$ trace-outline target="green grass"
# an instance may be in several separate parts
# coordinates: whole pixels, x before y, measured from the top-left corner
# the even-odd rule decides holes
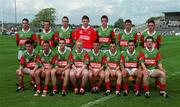
[[[13,37],[4,36],[0,36],[0,49],[1,47],[0,56],[0,106],[3,107],[32,107],[36,106],[43,107],[51,107],[49,106],[58,107],[79,107],[91,101],[93,101],[106,97],[101,94],[96,94],[92,95],[89,91],[84,95],[75,95],[71,92],[65,97],[63,97],[59,94],[53,97],[49,96],[45,97],[46,98],[40,97],[35,97],[33,96],[34,90],[33,92],[30,86],[29,85],[27,77],[26,80],[26,89],[24,92],[20,93],[15,92],[15,91],[17,87],[15,86],[16,80],[15,75],[15,71],[18,67],[17,54],[17,48],[15,42],[15,38]],[[135,107],[139,107],[143,106],[148,107],[158,106],[159,107],[178,107],[180,104],[180,85],[178,84],[180,81],[180,73],[178,73],[180,69],[179,67],[180,63],[179,58],[180,60],[180,37],[164,37],[163,40],[163,44],[161,48],[162,57],[162,61],[164,65],[164,66],[167,70],[168,77],[167,80],[167,91],[169,94],[170,98],[168,99],[159,96],[158,92],[155,88],[154,86],[154,82],[151,82],[151,98],[149,99],[145,99],[143,95],[139,97],[135,97],[131,91],[129,96],[125,97],[124,96],[118,97],[113,97],[105,101],[92,105],[94,107],[110,107],[108,106],[115,107],[128,107],[132,106]]]

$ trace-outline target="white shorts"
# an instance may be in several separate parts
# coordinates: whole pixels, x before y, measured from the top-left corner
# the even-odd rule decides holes
[[[21,56],[22,56],[24,51],[22,50],[18,50],[18,60],[20,60]]]
[[[148,68],[148,75],[151,76],[155,70],[156,69],[149,70]]]
[[[139,69],[135,68],[127,68],[124,70],[127,70],[128,74],[131,75],[137,70]]]
[[[32,72],[32,70],[28,68],[25,68],[21,71],[26,74],[31,74]]]

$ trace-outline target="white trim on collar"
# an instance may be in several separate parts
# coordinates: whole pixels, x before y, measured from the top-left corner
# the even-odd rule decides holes
[[[61,54],[63,54],[68,50],[65,48],[64,52],[62,52],[60,51],[60,47],[58,47],[58,52]]]
[[[126,50],[128,54],[132,56],[133,55],[135,54],[136,50],[134,50],[132,54],[130,54],[128,49]]]
[[[148,30],[147,32],[149,36],[153,36],[156,32],[155,29],[153,33],[150,33]]]
[[[86,29],[83,25],[81,28],[85,30],[90,28],[90,27],[89,25]]]
[[[110,48],[109,50],[109,54],[113,56],[115,56],[117,52],[117,49],[114,54],[110,51]]]
[[[52,30],[50,28],[49,31],[46,33],[44,29],[43,28],[43,33],[47,34],[51,32]]]
[[[126,35],[132,33],[133,29],[132,31],[132,27],[130,31],[131,32],[127,32],[127,30],[125,28],[124,31]]]
[[[30,28],[26,31],[23,29],[21,30],[24,32],[29,32],[30,30]]]
[[[50,48],[48,54],[45,54],[44,50],[43,49],[43,53],[45,56],[49,56],[51,52],[51,50]]]
[[[61,28],[65,33],[69,28],[69,25],[65,30],[63,26],[62,25]]]

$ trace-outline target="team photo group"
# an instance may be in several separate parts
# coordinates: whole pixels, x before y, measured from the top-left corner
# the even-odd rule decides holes
[[[161,54],[159,50],[162,46],[161,39],[161,34],[155,30],[155,22],[152,20],[148,20],[147,25],[147,29],[143,32],[138,32],[132,28],[132,21],[129,19],[125,20],[124,25],[124,29],[122,30],[108,26],[108,18],[105,14],[100,18],[101,24],[98,28],[94,28],[89,25],[90,20],[88,16],[84,15],[82,18],[82,25],[74,29],[69,26],[69,19],[67,16],[63,16],[61,22],[62,26],[58,27],[56,30],[52,30],[50,21],[48,20],[43,21],[43,28],[42,32],[36,33],[31,31],[29,25],[29,20],[25,18],[22,21],[22,30],[19,30],[16,36],[16,43],[18,47],[18,52],[19,67],[16,71],[17,85],[17,92],[21,92],[25,90],[24,78],[29,76],[28,80],[35,92],[32,92],[34,96],[45,96],[49,95],[53,96],[60,93],[64,96],[68,95],[68,92],[73,92],[76,94],[83,94],[87,91],[91,90],[91,93],[98,93],[103,92],[104,95],[114,94],[118,96],[128,96],[129,92],[133,91],[135,96],[139,96],[142,94],[148,99],[150,95],[149,81],[151,77],[155,80],[154,84],[162,97],[168,97],[166,90],[166,71],[163,66],[161,60]],[[134,87],[132,91],[130,87]]]

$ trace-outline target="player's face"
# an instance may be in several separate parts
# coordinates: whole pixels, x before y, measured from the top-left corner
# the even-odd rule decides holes
[[[89,23],[89,20],[87,19],[83,19],[82,22],[82,24],[84,27],[88,27]]]
[[[93,46],[94,51],[97,51],[95,52],[99,51],[99,43],[94,43]]]
[[[62,21],[62,25],[63,27],[67,27],[69,22],[68,23],[68,19],[67,18],[63,18]]]
[[[134,51],[135,46],[133,42],[129,42],[128,45],[128,50],[132,52],[133,51]]]
[[[82,49],[82,42],[76,42],[76,49],[77,51],[81,51]]]
[[[50,47],[51,46],[47,43],[44,43],[43,46],[45,52],[48,52]]]
[[[29,28],[29,23],[25,20],[23,21],[22,22],[22,27],[25,29]]]
[[[50,27],[50,23],[48,22],[44,22],[44,29],[47,31],[49,31]]]
[[[151,39],[147,39],[146,43],[148,48],[151,48],[153,44],[153,40]]]
[[[149,23],[148,26],[148,30],[150,31],[154,31],[155,27],[155,24],[153,23]]]
[[[113,52],[115,52],[116,48],[116,45],[114,44],[110,44],[110,50]]]
[[[108,22],[106,18],[102,18],[101,21],[102,26],[105,27],[106,27]]]
[[[65,41],[64,40],[60,40],[59,43],[60,48],[63,49],[65,46]]]
[[[33,46],[30,44],[25,44],[26,50],[29,52],[33,50]]]
[[[125,29],[129,31],[130,29],[131,31],[132,24],[130,23],[125,23]]]

